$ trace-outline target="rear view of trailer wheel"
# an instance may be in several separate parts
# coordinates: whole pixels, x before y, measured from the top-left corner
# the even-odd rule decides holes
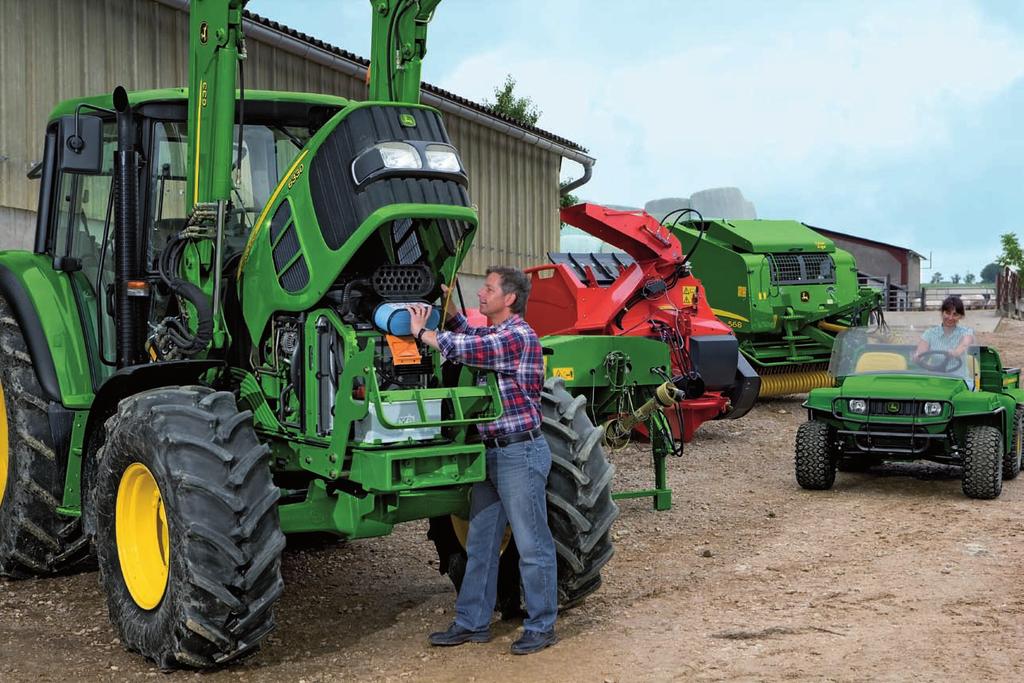
[[[155,389],[125,399],[107,425],[108,440],[101,451],[96,484],[97,551],[101,577],[111,619],[125,645],[168,669],[182,666],[206,668],[252,653],[274,628],[273,606],[283,589],[279,559],[285,543],[277,517],[278,489],[273,486],[268,465],[268,448],[257,440],[249,412],[239,412],[231,393],[195,387]]]

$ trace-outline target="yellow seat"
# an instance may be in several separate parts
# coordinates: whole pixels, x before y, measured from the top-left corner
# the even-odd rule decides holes
[[[907,370],[907,360],[903,355],[893,352],[866,352],[860,356],[857,362],[855,370],[856,373],[878,372],[891,371],[903,371]]]

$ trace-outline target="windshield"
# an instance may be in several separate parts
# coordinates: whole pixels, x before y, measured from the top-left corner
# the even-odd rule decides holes
[[[974,374],[978,365],[977,361],[978,349],[973,345],[971,328],[959,326],[950,331],[940,325],[921,327],[884,325],[869,327],[857,327],[841,332],[836,338],[831,357],[829,371],[836,378],[858,375],[881,374],[910,374],[951,377],[965,380],[970,386],[974,386]]]
[[[241,172],[238,183],[233,192],[225,229],[225,246],[228,253],[244,248],[249,232],[279,181],[308,139],[310,134],[306,128],[245,124],[243,136]],[[188,212],[185,203],[186,191],[187,125],[182,122],[158,122],[155,127],[154,162],[151,166],[152,195],[154,199],[152,211],[152,234],[149,245],[149,260],[151,265],[169,237],[182,229]],[[238,151],[235,144],[233,159]],[[237,137],[237,127],[233,139]]]

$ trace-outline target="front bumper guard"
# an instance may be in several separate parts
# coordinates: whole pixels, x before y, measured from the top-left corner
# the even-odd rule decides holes
[[[839,435],[852,436],[858,449],[847,453],[881,453],[919,455],[928,451],[931,444],[937,441],[948,442],[949,436],[945,433],[936,434],[917,430],[913,423],[909,432],[870,429],[870,425],[865,424],[865,429],[855,430],[840,429],[835,431]],[[896,445],[905,440],[906,446]]]

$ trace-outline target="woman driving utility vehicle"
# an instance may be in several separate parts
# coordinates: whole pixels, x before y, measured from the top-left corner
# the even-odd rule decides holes
[[[924,331],[912,357],[915,362],[919,362],[924,358],[945,354],[948,366],[955,359],[961,361],[969,346],[975,343],[974,328],[958,325],[965,315],[963,303],[959,296],[951,295],[945,298],[941,307],[941,324]]]

